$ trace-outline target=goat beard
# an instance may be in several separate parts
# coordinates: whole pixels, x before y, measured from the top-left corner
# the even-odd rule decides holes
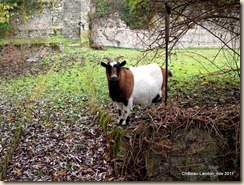
[[[110,82],[109,88],[109,92],[110,98],[114,101],[118,102],[120,98],[120,92],[119,83],[118,81],[116,82]]]
[[[128,100],[125,98],[123,89],[121,89],[119,85],[119,81],[115,82],[110,82],[109,89],[109,94],[111,99],[116,102],[122,102],[126,107],[128,103]]]

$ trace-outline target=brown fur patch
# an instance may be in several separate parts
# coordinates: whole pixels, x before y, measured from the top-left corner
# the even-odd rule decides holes
[[[133,91],[134,83],[134,77],[131,71],[128,69],[123,68],[120,73],[119,76],[119,85],[122,92],[121,92],[125,97],[128,100],[130,97]]]

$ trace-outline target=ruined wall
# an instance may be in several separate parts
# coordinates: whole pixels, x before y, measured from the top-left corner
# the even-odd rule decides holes
[[[145,48],[156,40],[157,34],[156,36],[154,30],[130,30],[128,26],[120,19],[119,15],[115,13],[114,15],[111,15],[106,18],[99,18],[95,20],[93,26],[92,30],[94,38],[95,43],[98,45],[119,47],[130,48],[136,48],[143,49]],[[183,38],[182,37],[176,47],[180,48],[195,47],[214,48],[218,48],[223,46],[223,44],[218,38],[214,36],[206,30],[199,26],[195,26],[195,27],[191,29],[185,34]],[[231,40],[231,36],[227,34],[223,40],[227,41]],[[212,27],[213,32],[217,35],[221,35],[222,32],[213,29]],[[151,45],[156,47],[161,44],[159,40],[157,43]],[[204,26],[210,29],[212,28],[209,25]],[[227,43],[232,46],[231,42]]]
[[[84,39],[83,36],[87,37],[89,28],[89,21],[88,14],[94,12],[94,7],[91,2],[91,0],[46,0],[41,13],[37,13],[30,17],[25,24],[15,23],[15,37],[22,38],[29,38],[46,37],[61,34],[67,38],[80,39]],[[149,32],[151,30],[131,30],[120,18],[118,12],[105,18],[92,19],[92,26],[90,31],[91,39],[96,45],[129,48],[145,49],[151,43],[152,43],[156,36]],[[181,48],[188,47],[222,47],[221,41],[199,26],[195,26],[194,28],[189,30],[180,41],[177,47]],[[154,46],[155,46],[161,43],[155,43]],[[227,40],[231,37],[227,38]]]
[[[63,37],[76,39],[80,38],[80,27],[84,26],[85,29],[88,29],[87,19],[87,15],[90,10],[90,0],[53,0],[52,3],[47,0],[43,7],[43,11],[40,13],[36,13],[31,17],[23,25],[19,22],[15,22],[15,26],[16,30],[15,33],[15,37],[20,38],[29,38],[46,37],[54,35],[61,34],[65,36]]]
[[[65,37],[70,38],[79,38],[79,32],[80,28],[79,23],[80,23],[81,5],[81,1],[79,0],[73,0],[69,1],[65,1],[64,3],[64,7],[63,22],[64,25],[62,29],[62,33]]]
[[[40,13],[38,12],[34,14],[30,17],[28,19],[24,24],[19,21],[14,21],[15,33],[14,37],[21,38],[31,38],[46,37],[60,33],[63,27],[63,12],[64,14],[63,7],[63,0],[54,0],[52,4],[47,1],[43,6],[43,11]],[[14,17],[14,20],[21,20],[21,17]]]
[[[140,33],[139,31],[133,31],[128,28],[124,22],[120,19],[118,14],[113,14],[115,15],[111,15],[107,18],[99,18],[94,20],[92,29],[92,33],[94,42],[98,45],[109,46],[119,47],[130,48],[144,48],[145,46],[140,40],[137,34],[141,34]]]

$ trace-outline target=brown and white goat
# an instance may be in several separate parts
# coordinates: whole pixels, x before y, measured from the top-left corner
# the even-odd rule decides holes
[[[125,68],[126,60],[120,63],[119,60],[120,57],[117,57],[113,60],[109,58],[103,58],[107,60],[107,63],[101,61],[101,65],[106,68],[106,74],[108,82],[109,92],[110,97],[116,104],[118,109],[119,117],[119,124],[126,125],[129,121],[129,115],[132,110],[134,104],[138,104],[144,106],[148,106],[159,101],[164,100],[165,88],[166,70],[162,68],[156,64],[149,64],[144,66]],[[170,77],[171,75],[170,71],[169,73]]]

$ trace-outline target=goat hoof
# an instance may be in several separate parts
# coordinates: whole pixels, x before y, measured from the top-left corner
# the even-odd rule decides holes
[[[124,119],[120,119],[118,123],[119,125],[123,125]]]
[[[121,125],[123,126],[128,124],[126,122],[124,119]]]

